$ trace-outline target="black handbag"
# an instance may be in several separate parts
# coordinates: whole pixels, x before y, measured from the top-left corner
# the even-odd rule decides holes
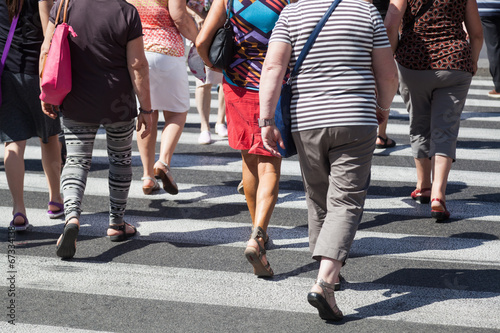
[[[220,69],[224,70],[230,65],[234,55],[234,35],[232,27],[230,23],[230,13],[232,9],[232,2],[235,0],[228,0],[227,7],[226,16],[226,20],[223,27],[218,29],[215,35],[209,50],[208,57],[213,66]]]
[[[298,153],[292,136],[291,127],[291,118],[290,109],[292,94],[292,81],[297,75],[297,73],[301,65],[326,22],[341,0],[335,0],[318,23],[306,42],[286,83],[282,85],[280,98],[275,111],[275,125],[279,130],[284,143],[285,149],[278,145],[278,150],[282,157],[289,157]]]

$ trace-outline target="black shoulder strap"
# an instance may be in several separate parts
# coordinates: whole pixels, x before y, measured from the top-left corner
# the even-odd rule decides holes
[[[408,25],[413,26],[416,20],[421,17],[424,13],[428,11],[432,5],[434,1],[435,0],[428,0],[428,1],[424,6],[423,4],[417,13],[408,23]]]

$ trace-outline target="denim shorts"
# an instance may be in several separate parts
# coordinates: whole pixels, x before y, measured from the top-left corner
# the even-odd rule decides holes
[[[60,118],[54,120],[44,114],[41,108],[41,103],[39,97],[40,92],[38,75],[31,75],[20,73],[12,73],[5,70],[2,75],[2,103],[0,107],[0,141],[7,142],[23,141],[35,137],[40,137],[43,143],[48,143],[48,138],[54,135],[58,135],[61,131]]]

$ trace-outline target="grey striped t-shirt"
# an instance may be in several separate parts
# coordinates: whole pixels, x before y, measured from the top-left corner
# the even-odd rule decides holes
[[[391,47],[378,10],[373,5],[363,0],[342,0],[324,27],[302,65],[297,76],[293,81],[292,89],[293,93],[291,108],[293,132],[298,131],[336,126],[377,125],[375,114],[375,82],[371,68],[372,64],[371,52],[375,48]],[[284,42],[292,45],[290,68],[294,66],[297,58],[312,30],[331,4],[331,1],[317,0],[300,0],[299,2],[289,5],[282,11],[271,36],[270,42]]]

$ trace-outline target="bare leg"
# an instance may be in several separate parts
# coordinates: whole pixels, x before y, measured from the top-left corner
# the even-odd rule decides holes
[[[281,160],[280,158],[256,155],[250,154],[246,151],[242,151],[243,164],[243,168],[242,172],[247,204],[252,220],[252,228],[260,227],[266,232],[273,211],[278,197]],[[249,240],[247,246],[259,249],[258,241],[262,249],[266,240],[258,237],[257,242],[254,238]],[[266,266],[267,260],[265,254],[262,254],[262,261]]]
[[[161,146],[160,150],[159,159],[160,160],[170,165],[172,157],[185,125],[187,115],[187,111],[182,113],[163,111],[164,116],[165,120],[165,126],[163,129],[161,136]],[[160,168],[164,169],[164,166],[157,162],[155,164],[155,168]]]
[[[200,116],[200,131],[202,132],[206,131],[210,131],[209,118],[210,113],[211,97],[211,92],[212,84],[206,84],[201,86],[196,87],[195,94],[196,103],[198,112]]]
[[[142,128],[141,132],[137,133],[137,142],[138,148],[143,166],[143,177],[149,177],[154,178],[154,173],[153,169],[155,160],[155,149],[157,137],[157,129],[159,116],[159,112],[155,110],[152,115],[153,122],[152,123],[152,130],[149,136],[145,138],[141,138],[141,134],[144,130]],[[143,186],[153,186],[155,182],[146,178],[143,182]]]
[[[25,172],[24,155],[26,144],[26,140],[21,141],[5,143],[4,163],[5,167],[5,171],[9,188],[13,199],[13,214],[18,213],[18,212],[26,215],[26,211],[23,194],[24,192],[24,176]],[[13,223],[17,225],[21,225],[25,222],[21,216],[17,216]]]
[[[432,194],[432,198],[436,198],[440,199],[445,202],[446,189],[448,176],[451,169],[452,159],[446,156],[439,155],[435,155],[432,159],[433,163],[433,171]],[[434,201],[434,206],[439,207],[439,203]]]
[[[342,266],[342,262],[337,260],[332,259],[327,257],[322,257],[320,262],[320,266],[317,278],[318,280],[322,280],[327,283],[333,285],[335,281],[338,281],[339,277],[340,270]],[[320,294],[327,300],[329,304],[332,308],[336,305],[336,301],[333,292],[330,297],[324,293],[322,288],[315,283],[311,289],[311,293],[312,292]]]
[[[60,203],[63,203],[61,192],[61,187],[60,178],[62,161],[61,160],[61,148],[58,135],[55,135],[48,138],[49,142],[45,144],[41,142],[41,152],[42,158],[41,158],[44,171],[48,183],[49,195],[49,201]],[[54,211],[60,210],[57,206],[49,205],[47,209]]]
[[[418,189],[431,188],[431,176],[432,164],[430,159],[426,158],[414,158],[417,172],[417,183],[416,188]]]
[[[385,139],[388,139],[387,144],[390,145],[393,141],[392,139],[388,138],[386,131],[388,120],[387,120],[380,124],[379,125],[378,132],[378,136],[379,136]],[[376,144],[382,145],[385,143],[381,139],[377,137],[376,142]]]
[[[224,124],[226,123],[225,118],[225,106],[224,93],[222,87],[219,87],[218,98],[218,111],[217,124]]]

